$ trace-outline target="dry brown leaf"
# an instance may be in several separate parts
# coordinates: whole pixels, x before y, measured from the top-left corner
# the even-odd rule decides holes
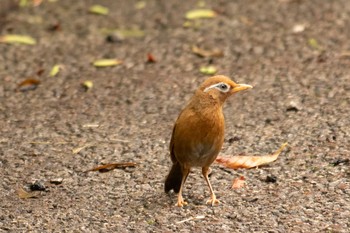
[[[221,164],[228,168],[234,169],[245,168],[251,168],[256,167],[270,163],[276,160],[282,151],[288,144],[284,143],[275,153],[271,155],[261,156],[234,156],[229,158],[225,158],[220,156],[217,157],[216,162]]]
[[[18,84],[18,88],[17,89],[18,91],[22,91],[22,92],[36,89],[37,87],[40,83],[40,81],[36,79],[30,78],[28,79],[27,79]]]
[[[25,191],[23,188],[21,188],[17,189],[17,191],[18,197],[22,199],[35,198],[37,197],[37,194],[33,194],[35,193]]]
[[[223,57],[223,55],[224,55],[222,50],[218,49],[208,50],[203,49],[196,46],[193,46],[192,48],[192,52],[197,55],[203,57]]]
[[[103,172],[107,172],[117,168],[135,167],[137,164],[133,162],[121,162],[119,163],[114,163],[98,166],[89,170],[88,170],[84,172],[96,171]]]
[[[155,63],[156,61],[155,57],[150,53],[148,53],[147,56],[147,63]]]
[[[230,188],[235,189],[239,189],[244,187],[245,185],[245,178],[244,176],[240,176],[240,177],[234,179],[232,185],[232,187]]]

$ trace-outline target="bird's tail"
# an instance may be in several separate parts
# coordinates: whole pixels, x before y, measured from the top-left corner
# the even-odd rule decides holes
[[[177,162],[175,162],[172,166],[170,171],[165,181],[164,191],[167,193],[173,189],[175,193],[177,193],[179,192],[182,180],[182,170],[180,164]]]

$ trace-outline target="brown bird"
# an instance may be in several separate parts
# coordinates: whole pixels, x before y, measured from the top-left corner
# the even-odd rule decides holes
[[[183,187],[192,166],[193,167],[201,167],[203,176],[210,190],[210,198],[206,203],[213,205],[220,202],[216,198],[208,177],[209,170],[209,166],[213,163],[222,147],[224,140],[224,127],[225,123],[222,108],[225,101],[228,97],[237,92],[251,88],[252,86],[244,84],[237,84],[227,77],[219,75],[208,78],[204,81],[197,90],[187,105],[182,111],[177,119],[173,128],[172,137],[170,143],[170,155],[173,163],[170,171],[165,181],[165,193],[173,189],[178,195],[177,206],[181,207],[187,204],[184,200],[182,196]]]

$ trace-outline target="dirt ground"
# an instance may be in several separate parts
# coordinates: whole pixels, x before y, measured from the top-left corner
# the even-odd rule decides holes
[[[33,46],[0,44],[0,177],[0,232],[287,232],[350,232],[350,116],[350,43],[350,4],[348,0],[327,1],[315,0],[234,0],[206,1],[204,6],[218,12],[217,18],[197,20],[194,27],[183,28],[185,12],[198,8],[203,1],[147,0],[144,9],[135,8],[137,1],[125,0],[78,1],[60,0],[55,2],[45,1],[37,7],[10,7],[9,1],[0,0],[0,35],[13,34],[30,35],[39,41]],[[212,165],[211,182],[222,204],[213,207],[204,204],[210,193],[198,169],[191,172],[183,194],[189,205],[183,208],[175,207],[176,195],[163,193],[163,182],[171,164],[168,148],[173,124],[183,106],[206,76],[198,71],[200,66],[213,64],[220,74],[229,76],[236,81],[253,85],[253,89],[236,95],[225,104],[226,134],[222,155],[267,155],[278,149],[282,143],[288,142],[290,146],[275,162],[257,169],[232,171],[217,164]],[[146,32],[142,38],[115,38],[109,43],[101,32],[101,28],[130,28],[137,27]],[[107,173],[83,172],[98,165],[114,162],[134,162],[139,165],[134,168],[116,169]],[[208,49],[220,49],[225,53],[222,58],[201,58],[190,52],[193,45]],[[35,182],[45,185],[45,191],[35,191],[36,198],[21,199],[17,191]],[[115,67],[97,68],[90,63],[99,58],[117,58],[123,60],[123,64]],[[37,89],[29,91],[16,91],[19,83],[30,77],[41,81]],[[88,14],[88,8],[95,3],[108,7],[110,12],[107,16]],[[232,179],[245,176],[246,188],[231,190]],[[54,77],[49,77],[50,70],[56,64],[61,64],[63,69]],[[93,88],[86,92],[80,84],[87,80],[93,81]],[[148,52],[156,58],[156,63],[146,64]]]

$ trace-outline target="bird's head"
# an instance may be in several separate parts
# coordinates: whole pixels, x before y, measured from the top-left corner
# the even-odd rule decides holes
[[[243,84],[238,84],[233,81],[229,78],[225,76],[221,75],[216,75],[218,76],[213,76],[205,80],[200,86],[198,90],[198,91],[202,95],[210,97],[222,103],[230,96],[235,93],[244,90],[252,88],[252,86],[251,85]]]

